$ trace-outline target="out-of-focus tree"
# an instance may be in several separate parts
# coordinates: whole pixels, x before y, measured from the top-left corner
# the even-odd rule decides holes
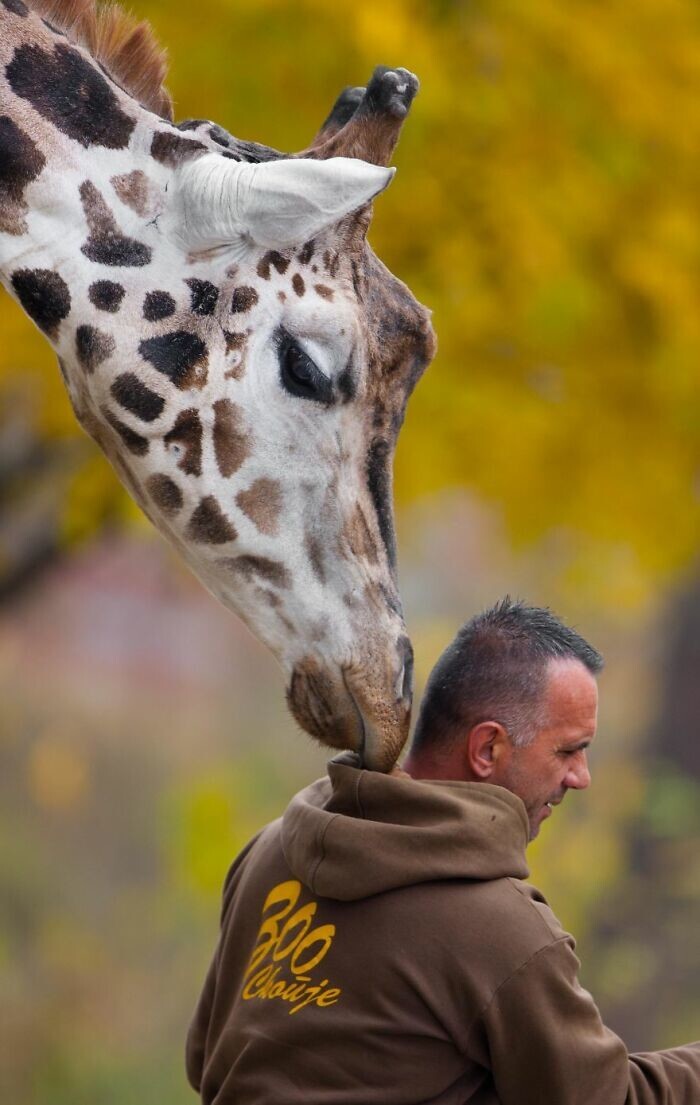
[[[696,1036],[700,1010],[700,948],[697,937],[700,902],[700,758],[698,754],[700,719],[697,679],[700,643],[700,582],[696,576],[677,589],[659,626],[657,649],[660,681],[656,717],[639,744],[635,765],[619,765],[618,780],[641,770],[645,782],[637,808],[618,820],[615,842],[625,859],[612,886],[593,903],[589,914],[591,962],[589,982],[605,1003],[614,1026],[631,1046],[641,1047],[652,1037],[662,1046]]]
[[[700,315],[697,309],[700,268],[700,113],[700,29],[694,0],[612,0],[608,3],[498,0],[358,1],[348,8],[315,0],[205,0],[193,21],[191,6],[169,0],[143,0],[140,8],[170,49],[177,116],[211,116],[234,133],[292,150],[305,146],[341,85],[363,81],[378,61],[409,66],[419,73],[424,85],[396,157],[401,173],[378,205],[372,237],[378,251],[433,309],[441,346],[437,361],[414,397],[398,453],[397,490],[403,501],[447,485],[468,484],[502,505],[512,536],[526,540],[554,526],[571,546],[570,581],[600,600],[633,603],[646,595],[651,581],[689,561],[698,538],[700,447]],[[41,432],[51,438],[77,434],[50,353],[5,297],[0,304],[0,386],[19,376],[31,381]],[[103,520],[115,486],[105,463],[90,460],[66,500],[65,537],[77,536]]]

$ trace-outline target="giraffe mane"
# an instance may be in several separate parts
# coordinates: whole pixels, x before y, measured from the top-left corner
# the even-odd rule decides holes
[[[118,5],[110,2],[100,3],[96,0],[27,0],[29,7],[55,27],[65,33],[72,42],[86,48],[122,89],[132,96],[144,107],[171,121],[173,117],[172,99],[163,84],[167,70],[167,52],[160,46],[149,23],[137,19]]]

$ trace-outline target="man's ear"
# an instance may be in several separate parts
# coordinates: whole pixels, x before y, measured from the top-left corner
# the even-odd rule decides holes
[[[500,723],[493,721],[484,721],[473,727],[468,734],[465,744],[465,752],[471,774],[477,779],[483,781],[488,781],[491,777],[504,744],[508,740],[506,730]]]

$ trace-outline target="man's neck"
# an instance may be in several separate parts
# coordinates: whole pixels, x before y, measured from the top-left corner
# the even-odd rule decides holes
[[[402,766],[404,771],[414,779],[475,782],[479,781],[468,772],[466,763],[457,761],[456,755],[437,756],[428,752],[421,752],[411,749],[405,762]]]

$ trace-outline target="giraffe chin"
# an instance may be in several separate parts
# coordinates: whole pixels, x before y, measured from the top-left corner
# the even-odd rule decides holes
[[[334,748],[357,752],[364,768],[386,773],[394,766],[408,735],[411,705],[410,693],[403,693],[398,701],[395,696],[395,679],[387,681],[387,686],[377,685],[378,681],[366,676],[359,678],[357,672],[340,668],[336,674],[313,658],[308,658],[294,668],[287,692],[288,705],[298,724],[321,743]]]

